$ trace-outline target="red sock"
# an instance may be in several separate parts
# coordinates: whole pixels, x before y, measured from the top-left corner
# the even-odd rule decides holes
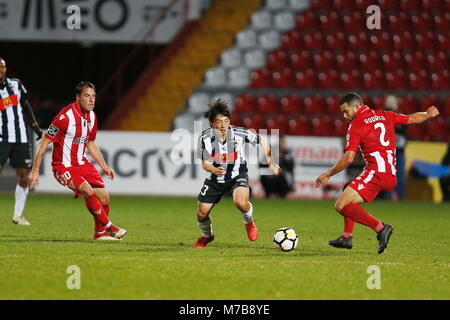
[[[87,207],[90,212],[94,217],[95,222],[100,224],[104,227],[107,226],[109,227],[110,222],[104,208],[96,197],[94,193],[90,196],[85,196],[85,203]]]
[[[94,215],[95,228],[94,229],[96,233],[101,233],[105,232],[105,229],[102,224],[96,216]],[[110,208],[109,205],[103,205],[104,210],[107,217],[109,216],[109,212]]]
[[[360,206],[356,204],[347,204],[341,211],[342,214],[346,217],[352,218],[354,221],[367,226],[371,228],[376,232],[380,231],[383,227],[383,223],[368,213]]]
[[[343,237],[347,238],[352,236],[352,233],[354,228],[355,220],[349,217],[344,216],[344,230]]]

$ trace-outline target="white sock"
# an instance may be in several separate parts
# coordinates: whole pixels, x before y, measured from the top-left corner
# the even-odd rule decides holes
[[[253,207],[251,203],[250,202],[250,207],[249,211],[245,213],[241,212],[242,217],[244,224],[247,224],[253,221],[253,217],[252,219],[253,213]]]
[[[211,237],[212,233],[212,226],[211,219],[209,216],[207,219],[201,222],[197,221],[198,226],[205,237]]]
[[[24,209],[28,193],[28,188],[23,188],[19,185],[16,186],[15,195],[15,204],[14,217],[17,218],[21,217]]]

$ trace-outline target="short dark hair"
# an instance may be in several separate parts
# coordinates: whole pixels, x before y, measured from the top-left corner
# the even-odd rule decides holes
[[[208,105],[209,109],[208,111],[204,113],[204,117],[208,119],[210,123],[212,123],[217,115],[219,114],[227,117],[230,118],[231,114],[229,107],[225,100],[219,98],[212,103]]]
[[[76,89],[76,95],[80,95],[82,93],[83,89],[87,88],[91,88],[95,91],[96,90],[94,85],[91,82],[87,81],[81,81],[81,82],[77,84]]]
[[[361,96],[354,92],[351,92],[346,94],[340,99],[339,106],[346,103],[349,105],[356,103],[363,105],[363,101],[361,97]]]

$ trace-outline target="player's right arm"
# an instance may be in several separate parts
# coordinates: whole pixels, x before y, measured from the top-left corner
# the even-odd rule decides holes
[[[42,163],[43,157],[47,149],[47,146],[53,141],[48,138],[45,135],[39,145],[38,149],[36,153],[34,162],[29,178],[29,189],[31,190],[35,186],[39,184],[39,169]]]
[[[223,166],[217,167],[215,167],[212,163],[208,161],[202,160],[202,168],[206,171],[210,172],[218,176],[224,176],[226,172],[225,168],[221,167]]]
[[[407,123],[405,124],[418,124],[422,123],[431,118],[435,117],[439,115],[439,110],[434,106],[431,107],[426,110],[428,111],[422,112],[417,112],[409,115],[409,118]]]

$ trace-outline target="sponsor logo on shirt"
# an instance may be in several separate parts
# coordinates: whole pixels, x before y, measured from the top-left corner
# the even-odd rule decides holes
[[[57,127],[52,124],[51,124],[47,131],[47,133],[50,137],[54,138],[59,130]]]
[[[7,109],[9,107],[14,106],[18,104],[18,96],[15,94],[2,99],[0,99],[0,111]]]

